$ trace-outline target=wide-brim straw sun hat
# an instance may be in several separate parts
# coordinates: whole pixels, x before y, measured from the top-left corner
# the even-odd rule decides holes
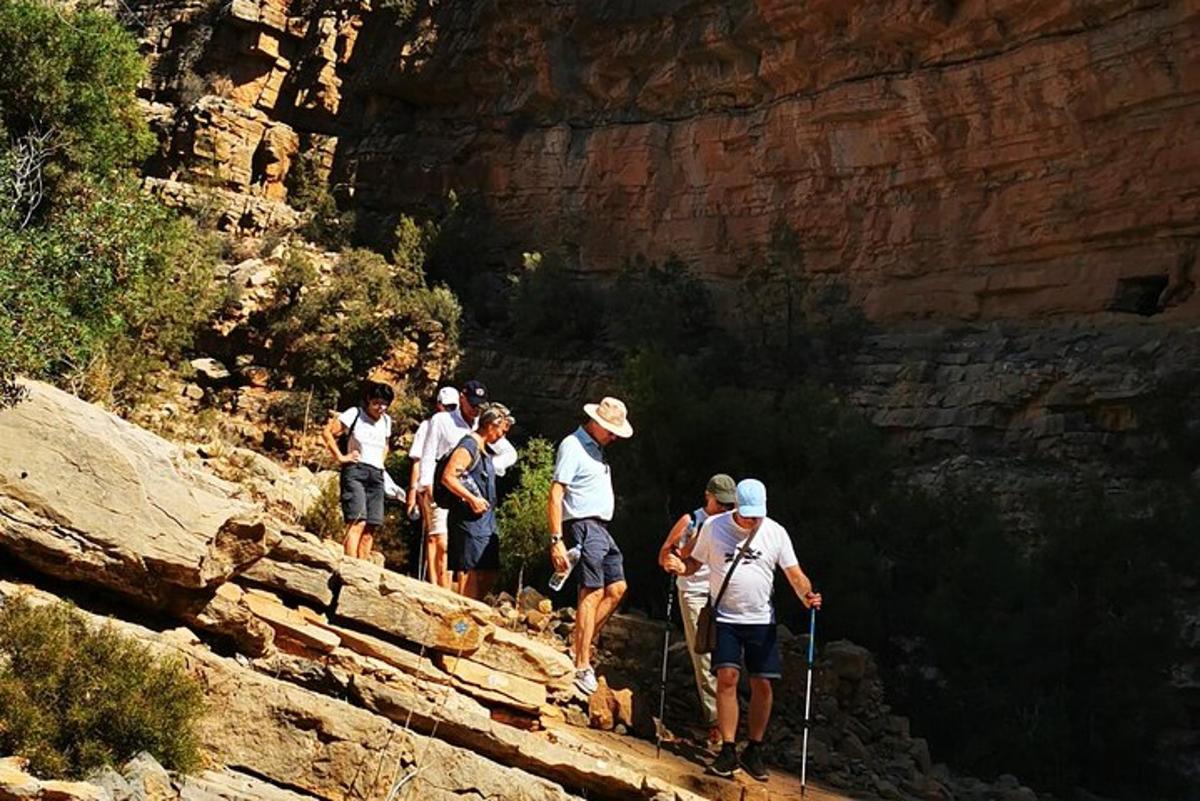
[[[618,399],[611,397],[604,397],[599,404],[590,403],[584,405],[584,411],[589,417],[606,430],[622,438],[632,437],[633,429],[627,418],[627,410],[625,404]]]

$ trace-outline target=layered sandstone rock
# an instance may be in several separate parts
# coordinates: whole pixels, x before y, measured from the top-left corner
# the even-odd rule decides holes
[[[1137,295],[1142,309],[1197,315],[1191,277],[1200,204],[1193,191],[1200,165],[1190,132],[1200,124],[1200,11],[1192,2],[1005,3],[813,2],[677,0],[658,4],[532,2],[491,7],[444,4],[432,18],[439,37],[407,60],[395,58],[400,45],[369,47],[370,80],[353,88],[367,103],[397,102],[349,146],[360,207],[385,213],[449,191],[479,194],[496,225],[524,245],[565,246],[584,270],[612,271],[640,256],[659,262],[675,255],[707,277],[736,280],[748,268],[774,262],[795,276],[836,277],[873,319],[922,318],[980,319],[1100,311]]]
[[[190,623],[236,652],[236,659],[215,654],[186,629],[158,634],[119,620],[112,624],[165,654],[179,655],[204,684],[211,708],[201,737],[213,760],[226,771],[187,791],[196,799],[237,793],[241,773],[318,799],[384,798],[397,781],[413,783],[419,798],[454,798],[469,793],[520,800],[575,797],[564,788],[583,788],[591,798],[692,800],[759,798],[737,784],[701,778],[695,765],[675,762],[663,778],[659,763],[630,755],[620,740],[600,745],[561,723],[564,706],[583,707],[571,687],[572,664],[557,648],[501,628],[494,609],[356,560],[339,559],[308,535],[288,529],[236,495],[232,486],[203,472],[183,450],[60,391],[29,381],[27,401],[0,412],[0,548],[39,572],[112,591],[114,599],[129,600]],[[53,596],[0,581],[0,604],[20,594],[37,603],[53,602]],[[21,798],[56,798],[38,785]]]

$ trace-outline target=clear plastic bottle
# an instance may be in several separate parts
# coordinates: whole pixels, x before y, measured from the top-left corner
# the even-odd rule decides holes
[[[555,572],[552,576],[549,582],[549,588],[553,591],[559,592],[571,574],[580,557],[580,550],[579,546],[575,546],[570,549],[566,553],[568,564],[567,570],[560,572]]]

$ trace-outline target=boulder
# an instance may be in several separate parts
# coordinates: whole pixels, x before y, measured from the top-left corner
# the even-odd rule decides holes
[[[866,674],[870,654],[867,649],[844,640],[832,642],[826,645],[822,652],[822,659],[828,663],[830,668],[839,678],[855,682],[860,681]]]
[[[475,661],[502,671],[541,682],[556,688],[570,687],[574,676],[574,668],[570,659],[551,645],[504,628],[494,626],[489,629],[479,648],[471,657]]]
[[[97,407],[41,382],[22,382],[28,393],[26,401],[0,412],[0,548],[50,576],[100,585],[160,606],[181,589],[212,588],[268,553],[279,539],[278,527],[247,503],[234,497],[234,487],[191,463],[180,448]]]
[[[224,364],[214,358],[208,357],[202,357],[190,360],[190,364],[198,376],[210,383],[217,383],[222,382],[230,378],[231,374]]]
[[[43,782],[26,771],[27,760],[17,757],[0,758],[0,801],[114,801],[107,790],[99,786],[86,782],[47,780]]]
[[[151,754],[143,752],[127,762],[122,769],[122,775],[130,790],[129,801],[173,801],[179,796],[173,786],[171,777],[165,769]]]

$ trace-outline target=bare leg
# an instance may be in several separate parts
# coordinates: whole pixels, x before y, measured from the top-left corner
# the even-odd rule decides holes
[[[455,573],[452,585],[458,594],[468,597],[475,597],[471,594],[475,584],[475,578],[474,571],[460,571]]]
[[[498,579],[498,570],[488,570],[479,570],[471,571],[473,578],[473,585],[471,588],[470,597],[480,601],[491,592],[495,586]]]
[[[442,587],[450,587],[450,579],[447,569],[446,538],[444,535],[429,535],[426,539],[426,551],[428,563],[428,577],[430,582]]]
[[[739,670],[735,668],[722,667],[717,670],[717,696],[716,703],[717,707],[718,723],[723,741],[727,743],[735,743],[739,712],[737,693]]]
[[[598,609],[605,592],[602,588],[590,588],[580,587],[579,591],[574,632],[575,665],[578,670],[589,666],[591,657],[591,643],[594,635]]]
[[[344,551],[345,555],[357,558],[360,538],[366,526],[365,520],[356,520],[348,524],[344,540]]]
[[[366,525],[359,539],[357,554],[358,558],[366,560],[369,559],[372,551],[374,539],[374,534],[377,529],[377,526]]]
[[[605,587],[603,596],[598,603],[596,617],[592,637],[590,642],[594,644],[598,638],[601,631],[609,618],[618,607],[627,589],[627,582],[619,581]]]
[[[773,687],[771,679],[756,677],[751,677],[749,681],[751,692],[748,719],[748,734],[750,741],[762,742],[770,716],[773,700]]]

